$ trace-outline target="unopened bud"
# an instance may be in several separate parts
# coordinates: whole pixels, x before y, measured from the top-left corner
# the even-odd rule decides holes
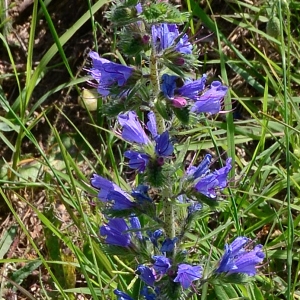
[[[142,38],[142,43],[144,44],[148,44],[150,40],[150,36],[148,35],[144,35]]]
[[[183,66],[185,62],[185,59],[183,57],[179,57],[174,60],[174,64],[178,65],[179,66]]]
[[[78,101],[81,107],[85,108],[89,111],[96,111],[97,109],[97,105],[98,99],[100,96],[96,89],[90,89],[92,90],[84,89],[81,94],[78,98]]]
[[[181,97],[177,97],[172,100],[172,105],[177,108],[182,108],[186,106],[187,104],[187,100],[185,98]]]
[[[158,166],[160,166],[164,165],[164,158],[163,157],[159,157],[158,156],[157,161]]]

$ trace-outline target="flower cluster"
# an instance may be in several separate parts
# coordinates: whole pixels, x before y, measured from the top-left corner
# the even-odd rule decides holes
[[[104,102],[117,118],[115,135],[129,144],[129,148],[123,153],[128,167],[139,174],[135,179],[137,186],[131,190],[125,189],[104,177],[94,174],[91,180],[91,185],[96,188],[105,220],[100,227],[100,235],[104,243],[108,245],[107,250],[112,249],[114,254],[118,251],[128,263],[135,261],[135,276],[139,278],[139,295],[140,299],[183,299],[186,291],[197,291],[205,281],[213,284],[214,279],[230,278],[233,273],[254,276],[258,265],[262,262],[265,256],[261,245],[251,246],[251,240],[245,237],[238,237],[230,244],[225,244],[225,252],[218,263],[205,263],[199,254],[196,264],[189,256],[186,243],[187,233],[196,218],[201,217],[201,212],[219,202],[222,193],[229,185],[228,177],[232,169],[232,158],[228,157],[218,170],[212,162],[212,155],[206,154],[198,166],[185,167],[184,159],[187,151],[183,154],[178,151],[177,133],[183,128],[179,125],[182,117],[192,115],[195,119],[200,114],[199,123],[204,116],[222,112],[222,102],[229,89],[219,81],[209,80],[206,74],[190,78],[191,71],[196,64],[196,49],[190,42],[186,33],[182,33],[175,23],[183,16],[168,3],[161,1],[144,5],[135,1],[116,4],[110,16],[110,20],[126,26],[120,33],[120,47],[131,62],[136,62],[136,66],[125,66],[100,57],[97,53],[91,51],[89,55],[92,61],[92,67],[89,71]],[[118,299],[127,300],[135,298],[117,288],[114,292]],[[173,17],[175,22],[157,20],[171,20]],[[141,57],[145,62],[141,64]]]
[[[118,121],[122,128],[122,138],[129,142],[135,143],[139,145],[141,149],[140,151],[129,150],[124,153],[124,156],[129,159],[129,167],[137,170],[140,172],[144,172],[148,163],[150,159],[154,160],[160,165],[164,163],[164,158],[171,156],[174,150],[173,146],[170,141],[169,133],[166,131],[161,134],[157,134],[156,121],[155,116],[153,112],[149,112],[147,116],[148,116],[147,128],[151,134],[153,142],[150,140],[146,134],[137,118],[136,112],[130,111],[125,114],[120,114],[118,117]]]

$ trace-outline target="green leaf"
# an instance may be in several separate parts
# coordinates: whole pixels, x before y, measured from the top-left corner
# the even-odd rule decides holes
[[[180,13],[180,12],[173,4],[164,2],[161,2],[156,4],[152,3],[147,7],[143,10],[143,12],[142,16],[144,16],[147,22],[151,24],[154,23],[164,22],[171,23],[182,23],[186,21],[187,21],[189,14],[187,13]]]
[[[23,267],[13,273],[10,277],[10,279],[19,284],[21,284],[23,280],[27,278],[28,276],[32,274],[32,272],[38,268],[42,263],[40,260],[35,260],[28,263]]]
[[[17,233],[17,227],[18,226],[14,225],[4,232],[0,241],[0,259],[3,259],[4,256],[10,248],[11,244],[12,244]]]
[[[214,286],[214,289],[218,299],[223,300],[228,300],[236,298],[238,298],[238,294],[237,293],[233,287],[232,285],[228,284],[218,284]]]

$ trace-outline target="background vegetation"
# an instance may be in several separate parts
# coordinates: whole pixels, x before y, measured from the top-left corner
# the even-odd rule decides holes
[[[122,154],[127,147],[111,132],[115,124],[101,115],[101,99],[98,99],[98,110],[92,111],[77,102],[83,97],[82,88],[89,89],[85,69],[90,67],[86,60],[89,49],[95,49],[103,56],[123,62],[116,45],[117,37],[103,15],[109,5],[108,1],[75,0],[13,1],[8,5],[7,1],[0,0],[0,37],[2,45],[0,52],[0,126],[1,160],[0,199],[1,237],[0,241],[1,279],[0,296],[4,299],[76,299],[114,299],[112,292],[119,284],[126,290],[136,279],[132,270],[115,257],[106,255],[98,235],[98,229],[101,224],[101,214],[95,202],[96,191],[89,186],[89,178],[94,172],[114,180],[123,180],[118,176],[124,168]],[[189,30],[195,43],[199,44],[201,65],[199,73],[207,72],[208,77],[220,77],[230,88],[230,96],[226,100],[224,109],[229,110],[233,104],[234,111],[207,121],[207,128],[200,127],[193,132],[180,132],[178,136],[191,135],[190,154],[194,153],[201,147],[216,156],[226,152],[235,159],[235,169],[230,197],[231,203],[225,211],[211,214],[195,223],[189,237],[191,244],[204,255],[218,255],[229,235],[242,234],[255,239],[265,247],[267,258],[256,281],[246,286],[219,286],[213,293],[198,295],[198,299],[300,299],[299,278],[299,209],[300,160],[299,60],[299,13],[300,5],[298,1],[221,1],[215,0],[201,1],[184,0],[176,3],[193,16]],[[120,181],[123,186],[131,183]]]

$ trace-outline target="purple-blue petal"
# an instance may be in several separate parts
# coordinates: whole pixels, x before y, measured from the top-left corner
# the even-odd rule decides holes
[[[137,11],[138,14],[142,13],[143,10],[142,7],[141,3],[138,3],[135,7]]]
[[[149,235],[150,240],[156,248],[157,246],[158,248],[158,239],[163,235],[163,231],[160,229],[158,229],[153,232],[149,230],[147,232],[148,237]]]
[[[124,195],[126,197],[128,194],[125,192],[118,186],[112,182],[94,173],[90,181],[92,186],[100,190],[98,194],[98,197],[101,201],[106,202],[108,201],[107,196],[108,198],[108,193],[112,191],[117,191]]]
[[[203,74],[201,78],[196,80],[189,80],[191,79],[186,80],[184,85],[180,88],[175,91],[176,94],[180,95],[193,100],[195,101],[198,100],[199,96],[199,92],[200,94],[204,89],[207,78],[206,74]]]
[[[133,202],[129,200],[129,195],[125,195],[117,191],[112,191],[108,193],[108,200],[113,200],[114,202],[113,209],[116,210],[123,210],[130,209],[136,206],[136,203]]]
[[[181,53],[186,54],[191,54],[192,52],[192,46],[190,42],[188,40],[188,36],[185,34],[181,37],[177,43],[178,44],[175,44],[175,40],[179,37],[180,34],[178,28],[176,24],[170,24],[162,23],[164,24],[153,25],[151,29],[152,31],[152,35],[153,41],[156,46],[158,52],[160,52],[172,46],[174,46],[175,50]]]
[[[152,286],[154,285],[155,279],[155,275],[154,275],[152,270],[148,267],[143,265],[139,265],[137,268],[136,272],[139,276],[147,285]]]
[[[115,219],[110,219],[107,225],[104,225],[100,227],[100,235],[105,236],[107,236],[105,240],[107,244],[119,246],[126,247],[130,244],[131,240],[131,237],[129,233],[125,231],[129,229],[124,219],[120,218],[113,218]]]
[[[196,202],[192,202],[190,206],[188,208],[188,214],[189,216],[194,213],[201,210],[203,207],[204,206],[200,203]]]
[[[190,44],[188,36],[189,35],[185,34],[179,40],[175,47],[176,51],[177,51],[184,54],[192,54],[192,51],[193,47],[191,43]]]
[[[262,245],[257,245],[252,251],[246,252],[238,257],[235,262],[237,269],[232,270],[231,273],[244,273],[248,275],[249,276],[254,276],[256,273],[256,265],[262,262],[265,256],[264,252],[262,250]]]
[[[189,176],[193,176],[195,179],[207,174],[208,170],[209,172],[209,167],[211,163],[212,156],[210,154],[206,154],[200,164],[196,167],[192,166],[187,169],[186,174]]]
[[[155,139],[158,134],[157,131],[156,119],[155,115],[152,111],[150,112],[149,112],[147,116],[149,121],[147,123],[147,127],[151,134],[153,139]]]
[[[231,243],[230,247],[231,246],[232,255],[235,256],[236,256],[241,253],[245,252],[246,251],[242,248],[251,240],[249,238],[245,237],[238,237]]]
[[[202,112],[208,113],[215,114],[220,112],[221,108],[221,101],[225,96],[229,88],[221,84],[221,82],[217,81],[213,81],[209,90],[205,92],[199,97],[195,100],[197,100],[194,105],[191,109],[192,112],[199,113],[204,113]]]
[[[145,201],[151,202],[152,200],[149,196],[148,194],[149,186],[143,185],[139,185],[132,191],[131,196],[132,196],[136,199],[138,203],[142,204]]]
[[[139,220],[138,217],[134,216],[133,216],[129,218],[129,221],[131,225],[131,229],[141,229],[141,225]],[[134,232],[137,238],[141,240],[143,239],[141,232],[142,231],[136,231]]]
[[[114,292],[115,295],[117,295],[117,300],[135,300],[132,298],[127,294],[119,290],[115,289]]]
[[[163,242],[160,250],[162,253],[167,252],[172,252],[174,249],[176,243],[178,239],[176,236],[175,238],[171,239],[170,238],[166,238]]]
[[[213,172],[202,178],[195,184],[195,188],[197,191],[210,198],[215,198],[216,196],[216,190],[218,189],[222,190],[223,189],[227,186],[227,177],[232,167],[231,164],[231,158],[226,159],[226,166],[222,168]]]
[[[110,93],[110,89],[112,85],[116,84],[120,87],[124,86],[127,81],[133,72],[133,68],[129,67],[109,61],[110,60],[104,59],[99,57],[98,53],[91,51],[89,54],[90,58],[92,59],[93,67],[90,71],[91,74],[94,78],[99,84],[97,89],[99,93],[103,96],[108,96]]]
[[[150,157],[146,154],[131,150],[127,150],[129,151],[125,151],[124,156],[129,159],[129,161],[128,165],[131,169],[135,169],[139,172],[141,173],[144,172],[149,161]]]
[[[174,97],[174,92],[176,88],[176,80],[180,77],[173,75],[163,74],[162,77],[161,89],[164,95],[167,99],[173,99]]]
[[[118,121],[123,128],[122,133],[122,138],[129,142],[134,142],[140,144],[146,144],[150,142],[139,121],[135,112],[134,111],[130,111],[127,113],[123,114],[119,114],[118,119]]]
[[[166,131],[161,134],[162,135],[157,136],[156,141],[155,151],[157,155],[166,157],[172,155],[174,148],[170,140],[168,131]]]
[[[226,273],[230,274],[235,273],[243,273],[253,277],[256,273],[256,265],[262,262],[265,256],[264,252],[262,251],[263,245],[256,245],[253,250],[248,250],[247,246],[251,240],[244,237],[238,237],[229,245],[225,243],[225,252],[221,259],[219,266],[216,270],[216,273]]]
[[[192,283],[192,281],[200,279],[202,276],[202,267],[200,266],[193,266],[186,264],[180,264],[178,267],[177,275],[175,279],[174,278],[174,282],[179,282],[182,286],[185,289],[189,288]]]
[[[154,256],[152,257],[154,261],[153,267],[157,273],[162,274],[166,274],[167,270],[171,267],[171,263],[170,259],[165,257],[166,256]]]

